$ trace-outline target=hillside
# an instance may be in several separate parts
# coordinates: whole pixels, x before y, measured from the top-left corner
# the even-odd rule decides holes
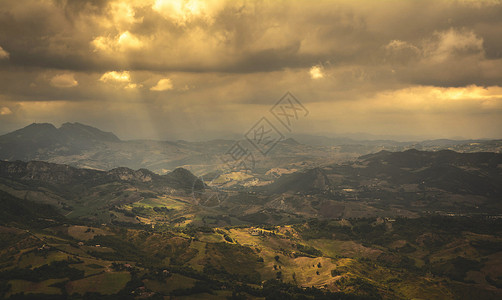
[[[449,151],[431,152],[410,150],[403,152],[382,152],[362,157],[354,162],[313,168],[283,175],[267,184],[255,186],[228,185],[235,180],[254,180],[250,175],[234,173],[229,177],[204,182],[187,170],[179,168],[165,175],[159,175],[145,169],[133,170],[124,167],[105,171],[75,168],[71,166],[41,162],[0,162],[0,189],[20,198],[54,205],[70,217],[95,219],[107,222],[115,221],[166,224],[175,221],[181,224],[195,224],[199,226],[223,226],[243,224],[286,224],[312,218],[331,218],[417,216],[432,213],[465,215],[470,214],[494,215],[502,214],[502,205],[500,201],[502,183],[501,154],[489,153],[468,154]],[[170,208],[163,212],[154,209],[164,206]]]
[[[78,123],[65,123],[59,128],[47,123],[39,124],[34,123],[16,131],[0,136],[0,160],[21,160],[26,161],[37,160],[69,165],[75,167],[109,170],[120,167],[127,167],[133,169],[147,169],[158,174],[164,174],[178,167],[186,168],[198,176],[205,175],[224,170],[229,171],[222,158],[237,141],[220,139],[200,142],[176,141],[134,140],[123,141],[113,134],[94,127]],[[291,170],[305,170],[316,166],[342,162],[354,159],[361,155],[385,150],[392,151],[401,151],[413,148],[424,150],[433,150],[450,149],[459,152],[478,152],[483,151],[500,152],[502,148],[502,140],[468,140],[464,141],[442,140],[403,142],[398,142],[387,140],[357,140],[345,138],[330,138],[305,135],[293,135],[278,143],[271,152],[264,156],[254,152],[255,164],[253,172],[257,179],[272,179],[264,175],[276,167]],[[254,149],[243,137],[241,141],[247,148]]]
[[[178,168],[162,176],[145,169],[134,170],[123,167],[102,171],[44,162],[0,161],[0,201],[3,207],[0,219],[0,295],[12,299],[57,298],[101,298],[120,299],[177,297],[208,299],[412,299],[427,295],[427,299],[499,299],[502,295],[501,272],[502,234],[500,194],[501,154],[489,153],[466,154],[449,151],[431,152],[411,150],[403,152],[384,152],[363,156],[350,163],[336,164],[296,171],[276,168],[271,176],[281,176],[262,186],[213,185],[219,180],[226,184],[246,173],[221,174],[208,185],[186,169]]]
[[[0,215],[0,225],[13,225],[25,228],[35,228],[44,227],[51,225],[55,222],[64,220],[63,216],[51,205],[37,203],[30,201],[17,198],[3,191],[0,191],[0,204],[1,208]]]
[[[155,228],[72,224],[69,220],[62,223],[53,223],[26,231],[16,227],[0,226],[0,297],[15,299],[63,299],[67,298],[130,299],[142,298],[155,299],[166,297],[196,299],[361,299],[408,299],[426,297],[430,299],[499,299],[502,295],[500,259],[502,242],[500,221],[475,218],[432,217],[415,219],[365,219],[321,221],[314,220],[292,226],[197,228]]]
[[[160,194],[185,195],[192,193],[194,189],[201,189],[205,186],[200,180],[188,171],[180,168],[165,175],[159,175],[145,169],[133,170],[126,168],[118,168],[107,171],[102,171],[86,169],[80,169],[69,166],[36,161],[26,162],[17,161],[13,162],[0,161],[0,189],[18,197],[40,203],[49,204],[59,208],[66,216],[110,220],[109,210],[116,205],[122,205],[139,201],[147,196]]]
[[[325,217],[349,217],[374,215],[387,216],[394,215],[411,216],[431,212],[462,214],[502,214],[502,204],[499,199],[502,195],[502,154],[494,153],[459,153],[452,151],[431,152],[414,150],[409,150],[402,152],[392,152],[384,151],[364,156],[353,162],[328,166],[290,174],[284,175],[271,184],[256,190],[268,194],[282,194],[281,197],[271,197],[275,207],[293,213],[308,215],[316,212]]]

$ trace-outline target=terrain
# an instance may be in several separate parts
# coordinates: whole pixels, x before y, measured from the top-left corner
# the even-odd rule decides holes
[[[112,133],[79,123],[64,123],[58,128],[48,123],[34,123],[16,131],[0,136],[0,160],[44,161],[84,168],[107,170],[119,167],[127,167],[133,169],[145,168],[159,174],[164,174],[178,167],[182,167],[189,170],[198,176],[226,169],[221,157],[237,142],[246,142],[244,136],[239,140],[214,140],[194,142],[182,141],[122,140]],[[426,151],[451,150],[458,152],[502,152],[502,140],[437,140],[398,142],[390,140],[359,140],[342,137],[338,138],[301,134],[292,134],[278,144],[265,157],[254,150],[255,167],[253,169],[254,173],[261,175],[274,168],[279,169],[297,170],[332,163],[337,163],[353,159],[365,154],[375,153],[382,150],[393,151],[401,151],[415,149]],[[248,149],[255,149],[248,144]]]
[[[497,141],[438,142],[420,144],[441,149],[418,150],[407,144],[393,152],[381,149],[398,142],[367,142],[358,150],[348,154],[340,150],[346,146],[326,145],[330,139],[310,137],[310,145],[290,139],[278,144],[271,154],[262,158],[252,170],[224,170],[218,156],[236,141],[184,142],[122,141],[112,134],[85,125],[68,123],[59,128],[46,124],[35,124],[0,137],[0,204],[0,297],[10,299],[364,299],[501,299],[502,293],[502,160]],[[155,166],[161,156],[165,159]]]
[[[213,299],[399,299],[423,298],[432,299],[470,299],[475,296],[484,299],[499,299],[501,295],[502,225],[500,219],[434,216],[414,219],[402,218],[393,219],[373,218],[321,221],[313,220],[295,225],[267,226],[151,228],[146,226],[88,225],[76,224],[47,213],[45,219],[36,224],[5,223],[0,229],[2,237],[0,274],[3,297],[13,299],[42,299],[48,295],[52,299],[90,299],[132,299],[136,298]]]

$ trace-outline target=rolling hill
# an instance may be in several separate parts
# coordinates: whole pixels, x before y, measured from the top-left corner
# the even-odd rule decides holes
[[[64,123],[58,128],[51,124],[44,123],[40,124],[35,123],[0,137],[0,160],[19,160],[28,161],[37,160],[69,165],[74,167],[104,170],[109,170],[120,167],[127,167],[133,169],[147,169],[159,174],[164,174],[181,166],[199,176],[228,169],[222,158],[236,142],[244,143],[250,149],[255,149],[243,138],[239,140],[226,140],[222,139],[196,142],[183,141],[121,140],[112,133],[79,123]],[[424,150],[433,150],[450,149],[459,152],[478,152],[483,151],[500,152],[502,148],[502,140],[468,140],[464,141],[442,140],[399,142],[384,140],[358,140],[346,138],[330,138],[298,134],[281,141],[265,157],[259,153],[254,153],[255,162],[254,175],[263,176],[273,168],[299,169],[304,170],[318,166],[352,160],[361,155],[377,152],[381,150],[401,151],[413,148]]]
[[[103,298],[120,299],[178,297],[208,299],[404,299],[424,297],[431,299],[469,299],[475,296],[485,299],[499,299],[501,295],[501,212],[502,154],[407,150],[403,152],[381,151],[344,163],[294,169],[274,168],[264,185],[224,185],[243,176],[246,182],[256,179],[251,175],[241,172],[218,174],[219,186],[208,185],[188,170],[180,167],[161,175],[143,168],[135,170],[126,167],[98,170],[40,161],[0,161],[0,264],[0,297],[15,299]],[[288,140],[281,150],[306,146]],[[95,143],[123,143],[110,141],[105,133],[105,142],[101,139]],[[55,131],[49,126],[45,126],[49,136]]]

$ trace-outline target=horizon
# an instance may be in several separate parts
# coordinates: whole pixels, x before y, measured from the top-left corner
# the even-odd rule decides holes
[[[354,133],[343,133],[337,134],[333,133],[329,134],[320,132],[321,133],[291,133],[284,137],[283,140],[291,139],[295,140],[302,137],[313,138],[342,139],[347,139],[355,142],[370,141],[387,141],[403,143],[408,143],[432,141],[439,140],[462,141],[478,141],[501,140],[502,138],[468,138],[456,136],[457,137],[440,137],[436,138],[432,137],[412,137],[385,135],[374,135],[360,132]],[[202,139],[166,138],[162,139],[135,137],[129,138],[120,136],[113,131],[97,127],[91,124],[87,124],[79,122],[72,122],[68,121],[60,124],[55,124],[47,122],[34,122],[20,128],[8,131],[0,131],[0,136],[6,135],[33,125],[42,125],[46,124],[54,126],[57,129],[61,128],[64,124],[78,124],[94,128],[106,133],[111,133],[113,134],[122,141],[138,141],[142,140],[151,141],[171,141],[175,142],[179,141],[194,142],[207,142],[220,140],[233,141],[245,139],[245,136],[236,132],[230,133],[218,133],[212,138]]]

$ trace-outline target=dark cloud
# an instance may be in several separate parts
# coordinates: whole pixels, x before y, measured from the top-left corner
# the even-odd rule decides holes
[[[165,2],[150,0],[83,0],[25,1],[5,0],[0,2],[0,48],[5,52],[0,58],[0,118],[0,124],[22,123],[35,115],[50,122],[50,107],[55,104],[60,115],[105,125],[104,117],[113,116],[119,122],[127,112],[142,112],[136,119],[153,123],[143,128],[158,127],[157,131],[166,133],[161,124],[191,123],[198,128],[244,128],[267,109],[267,105],[289,90],[300,96],[306,103],[346,113],[338,118],[348,126],[357,126],[349,119],[342,121],[345,115],[356,114],[367,108],[386,111],[374,100],[388,101],[387,94],[398,95],[405,100],[394,104],[406,115],[412,112],[400,109],[412,102],[413,93],[420,93],[423,100],[458,93],[470,98],[499,86],[502,79],[502,5],[499,1],[312,1],[225,1],[221,0]],[[476,99],[479,105],[471,107],[469,102],[462,102],[463,107],[470,107],[473,112],[497,114],[500,101],[496,94]],[[372,111],[352,117],[371,130],[390,130],[384,120],[378,126],[362,119],[364,115],[371,119]],[[102,81],[103,74],[113,71],[116,76],[127,73],[127,79]],[[246,118],[238,118],[239,124],[230,126],[225,121],[244,111]],[[153,88],[161,80],[172,82],[172,89]],[[324,116],[314,120],[320,124],[335,122]],[[455,93],[448,90],[435,91],[433,87],[458,89]],[[414,120],[401,116],[393,115],[394,120]],[[461,88],[477,86],[464,95]],[[439,115],[435,109],[421,112]],[[419,126],[410,126],[410,131],[418,130]],[[214,117],[216,113],[224,114],[224,118]],[[384,106],[389,114],[394,108]],[[102,115],[94,110],[107,111]]]
[[[394,39],[415,44],[433,37],[435,33],[455,28],[469,28],[484,41],[485,56],[479,59],[500,59],[500,17],[502,13],[502,5],[475,5],[461,2],[421,1],[376,3],[372,2],[322,2],[316,6],[306,2],[280,2],[267,4],[259,2],[230,2],[220,5],[214,10],[208,10],[180,25],[178,20],[152,8],[153,1],[137,2],[124,8],[115,1],[68,1],[19,3],[19,1],[4,1],[0,22],[0,45],[11,54],[10,63],[17,66],[65,69],[79,71],[101,71],[113,69],[201,72],[231,72],[240,73],[281,70],[287,68],[305,68],[321,61],[333,61],[339,64],[351,64],[363,66],[385,63],[385,57],[380,49]],[[120,43],[121,34],[127,32],[141,43],[141,47],[128,47],[126,39]],[[102,49],[96,48],[97,41],[101,41]]]

